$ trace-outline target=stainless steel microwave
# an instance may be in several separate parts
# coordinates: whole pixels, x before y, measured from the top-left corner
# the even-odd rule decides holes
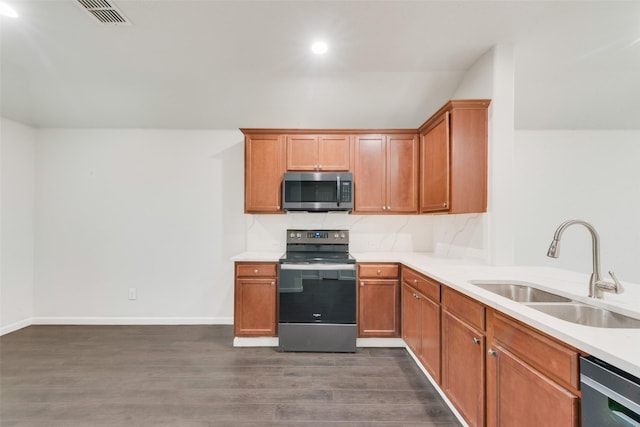
[[[340,211],[351,211],[353,207],[353,181],[352,174],[348,172],[286,172],[283,177],[282,190],[282,206],[285,211],[302,211],[317,212]]]

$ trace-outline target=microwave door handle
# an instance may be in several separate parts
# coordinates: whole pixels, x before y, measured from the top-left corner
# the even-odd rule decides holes
[[[341,197],[341,193],[340,178],[341,177],[337,176],[337,207],[341,206],[340,205]]]

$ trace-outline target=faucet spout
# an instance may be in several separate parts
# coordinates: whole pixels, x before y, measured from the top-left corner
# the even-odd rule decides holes
[[[599,236],[596,230],[589,222],[577,219],[564,221],[555,231],[553,240],[548,248],[547,256],[554,258],[559,258],[559,246],[562,235],[567,228],[572,225],[577,224],[584,226],[589,231],[592,238],[592,253],[593,267],[589,285],[589,297],[599,298],[603,298],[603,291],[619,293],[621,289],[620,283],[612,272],[609,272],[614,281],[613,283],[602,280],[600,272],[600,249]]]

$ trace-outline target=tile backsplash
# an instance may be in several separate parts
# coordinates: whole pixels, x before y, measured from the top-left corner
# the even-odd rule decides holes
[[[464,215],[352,215],[344,213],[290,213],[282,215],[246,215],[247,251],[285,251],[285,233],[287,229],[348,229],[350,233],[350,252],[403,252],[407,251],[426,252],[435,252],[446,256],[480,258],[484,257],[484,223],[482,214]]]

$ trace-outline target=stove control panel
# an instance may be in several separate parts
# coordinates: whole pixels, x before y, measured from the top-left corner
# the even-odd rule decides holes
[[[287,230],[287,243],[302,244],[349,244],[349,230]]]

